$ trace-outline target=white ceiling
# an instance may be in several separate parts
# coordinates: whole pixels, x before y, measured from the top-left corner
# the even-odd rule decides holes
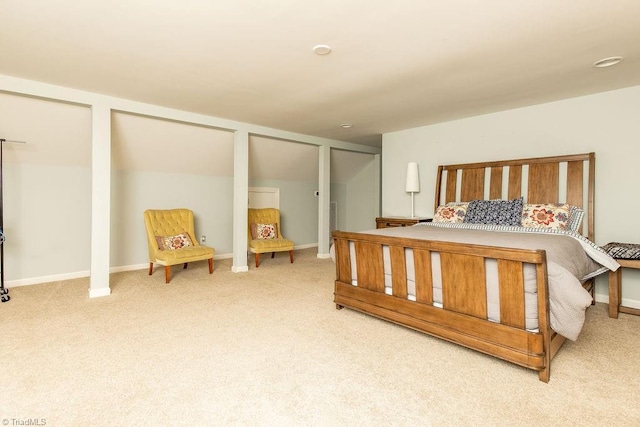
[[[36,0],[0,0],[0,74],[35,80],[306,134],[375,145],[379,143],[381,133],[640,84],[640,0],[539,0],[533,1],[479,0],[326,0],[315,2],[299,0],[130,0],[124,1]],[[616,54],[626,58],[620,65],[605,69],[592,68],[593,61]],[[315,44],[329,44],[334,51],[328,56],[317,56],[311,51]],[[354,124],[350,130],[339,127],[346,122]]]

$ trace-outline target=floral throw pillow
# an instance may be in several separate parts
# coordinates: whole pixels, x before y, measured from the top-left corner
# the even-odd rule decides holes
[[[523,227],[538,228],[543,228],[563,230],[567,229],[569,220],[570,208],[568,204],[525,204],[523,207],[521,224]]]
[[[457,203],[451,202],[444,205],[439,206],[436,211],[433,218],[433,222],[440,222],[459,223],[463,222],[468,207],[468,203]]]
[[[523,197],[511,200],[474,200],[470,202],[464,219],[464,223],[498,225],[519,226],[521,222],[523,203]]]
[[[172,250],[179,249],[193,245],[192,241],[187,232],[172,236],[162,237],[160,239],[156,238],[159,244],[159,248],[165,250]],[[160,247],[160,243],[162,243],[162,247]]]
[[[277,224],[251,224],[251,233],[253,239],[273,239],[277,238]]]

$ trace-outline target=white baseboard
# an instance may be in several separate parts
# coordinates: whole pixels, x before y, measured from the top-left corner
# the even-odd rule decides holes
[[[5,285],[7,288],[44,283],[54,282],[74,279],[86,277],[90,277],[90,270],[76,272],[36,277],[14,280],[6,281]]]
[[[89,288],[89,298],[94,298],[108,296],[112,293],[109,287],[105,288],[93,289]]]
[[[125,266],[111,267],[109,270],[110,273],[114,273],[130,271],[148,269],[149,267],[149,263],[147,262],[148,263],[129,265]]]
[[[309,244],[294,246],[294,250],[299,250],[306,249],[314,247],[318,247],[318,244],[316,243],[311,243],[313,244]]]
[[[55,282],[87,277],[91,276],[89,270],[74,272],[21,279],[5,281],[5,286],[9,288],[21,286],[33,285],[43,283]],[[150,263],[146,263],[112,267],[109,270],[110,273],[114,273],[148,269]],[[104,294],[105,290],[90,290],[90,297],[107,296],[110,292],[107,287],[108,293]],[[298,250],[317,247],[318,243],[314,243],[294,246],[294,250]],[[226,253],[214,255],[214,260],[228,259],[233,257],[233,253]],[[232,271],[237,272],[244,272],[248,271],[248,266],[242,267],[232,267]]]
[[[636,309],[640,309],[640,301],[628,298],[621,298],[621,305],[627,307]],[[596,302],[609,303],[609,298],[608,294],[600,294],[596,293],[595,298]]]

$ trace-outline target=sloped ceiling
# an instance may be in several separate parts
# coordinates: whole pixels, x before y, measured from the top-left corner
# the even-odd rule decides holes
[[[112,116],[112,167],[117,170],[174,173],[233,177],[233,133],[223,130],[130,114],[114,112]],[[0,134],[3,138],[24,140],[28,144],[6,144],[4,150],[4,160],[7,164],[20,163],[91,167],[91,111],[87,107],[26,97],[0,93]],[[249,177],[259,179],[317,181],[319,170],[317,146],[273,139],[252,135],[249,142],[250,160]],[[331,150],[331,182],[346,183],[364,167],[375,159],[373,155],[337,150]]]
[[[224,176],[233,177],[233,134],[228,131],[122,113],[113,113],[112,124],[112,152],[114,168],[123,170],[165,172],[202,175]],[[264,179],[306,181],[317,182],[319,171],[318,147],[316,146],[251,135],[249,141],[249,178]],[[331,181],[343,183],[347,182],[364,167],[375,159],[373,155],[337,150],[331,150]]]
[[[555,1],[471,0],[434,1],[328,0],[313,3],[295,0],[178,0],[129,0],[125,2],[62,0],[5,0],[0,3],[0,53],[0,74],[40,81],[306,134],[376,145],[382,133],[454,119],[631,86],[640,85],[640,1],[634,0]],[[625,61],[609,69],[592,68],[594,61],[619,54]],[[322,57],[311,52],[315,44],[329,44],[333,53]],[[343,123],[353,123],[349,130],[339,126]]]
[[[5,144],[3,152],[3,160],[6,164],[19,163],[87,167],[91,167],[91,110],[87,107],[26,97],[0,93],[0,138],[28,142],[24,144]]]

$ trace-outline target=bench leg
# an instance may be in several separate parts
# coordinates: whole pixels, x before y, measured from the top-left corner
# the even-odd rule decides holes
[[[620,302],[621,289],[622,267],[621,267],[616,271],[609,271],[609,278],[609,317],[617,319],[619,310]]]

